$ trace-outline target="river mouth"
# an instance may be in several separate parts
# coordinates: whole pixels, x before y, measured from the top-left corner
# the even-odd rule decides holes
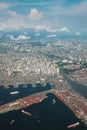
[[[80,125],[75,128],[72,129],[75,130],[86,130],[86,128],[80,120],[76,117],[72,111],[57,98],[54,94],[50,93],[47,94],[48,98],[44,99],[42,102],[34,104],[24,109],[24,110],[29,112],[33,115],[31,117],[25,116],[27,115],[22,114],[21,110],[13,111],[0,115],[0,129],[3,130],[7,130],[5,129],[12,130],[30,130],[28,129],[33,130],[68,130],[67,126],[74,123],[79,122],[80,122]],[[54,103],[52,102],[53,100],[54,98],[56,102]],[[11,121],[13,120],[14,120],[12,124]]]

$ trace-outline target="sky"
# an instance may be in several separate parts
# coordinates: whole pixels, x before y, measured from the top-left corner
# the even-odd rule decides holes
[[[34,29],[37,31],[41,30],[45,30],[51,32],[59,32],[74,33],[77,35],[83,34],[83,33],[87,34],[87,0],[0,0],[0,31],[16,31],[25,29]]]

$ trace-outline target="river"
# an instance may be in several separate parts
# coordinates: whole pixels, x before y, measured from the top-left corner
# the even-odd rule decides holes
[[[64,76],[65,80],[67,80],[67,81],[75,91],[76,91],[80,94],[87,99],[87,86],[80,84],[77,83],[73,81],[65,75]]]

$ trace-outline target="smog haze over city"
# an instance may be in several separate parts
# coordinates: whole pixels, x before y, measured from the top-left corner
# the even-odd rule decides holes
[[[70,129],[77,130],[87,130],[87,0],[13,0],[0,0],[0,129],[3,130],[20,130],[18,129],[25,130],[66,130]]]

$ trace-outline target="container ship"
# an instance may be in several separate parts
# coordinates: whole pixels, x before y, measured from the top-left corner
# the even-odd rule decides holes
[[[31,113],[24,110],[20,111],[25,115],[31,117],[32,116]]]
[[[9,93],[13,95],[15,94],[18,94],[20,92],[18,91],[14,91],[12,92]]]
[[[78,122],[75,123],[67,126],[67,128],[74,128],[78,126],[79,126],[80,123]]]

